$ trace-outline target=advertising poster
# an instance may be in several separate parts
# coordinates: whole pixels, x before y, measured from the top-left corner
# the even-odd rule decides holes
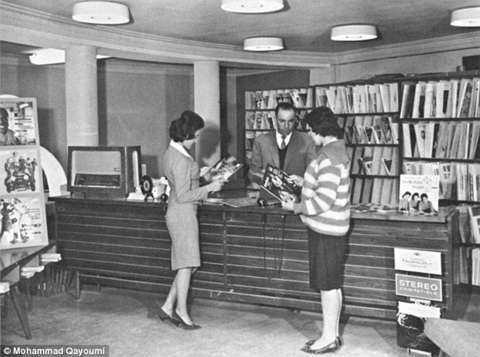
[[[36,135],[36,124],[35,112],[36,110],[34,101],[26,99],[24,100],[19,99],[18,101],[11,101],[0,100],[0,146],[11,145],[35,145],[38,141]]]
[[[12,197],[2,196],[0,199],[0,249],[30,246],[44,245],[49,242],[43,233],[45,229],[45,222],[43,218],[43,204],[40,198],[33,196]]]
[[[47,245],[48,239],[42,171],[39,160],[39,154],[40,150],[38,136],[37,107],[35,98],[0,98],[0,250]]]
[[[44,187],[41,187],[39,160],[36,149],[22,149],[20,150],[4,150],[0,151],[0,195],[7,194],[37,192],[42,192]]]

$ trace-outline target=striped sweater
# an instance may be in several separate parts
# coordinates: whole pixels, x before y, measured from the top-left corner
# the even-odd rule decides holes
[[[343,140],[337,140],[326,145],[320,149],[318,157],[309,164],[305,173],[302,193],[301,202],[294,206],[295,213],[300,214],[303,222],[312,230],[326,235],[343,236],[348,232],[350,223],[350,210],[349,193],[350,189],[349,166],[349,160]]]

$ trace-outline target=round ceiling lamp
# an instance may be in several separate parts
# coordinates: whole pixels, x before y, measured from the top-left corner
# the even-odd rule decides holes
[[[451,26],[462,27],[480,27],[480,7],[468,7],[456,9],[452,11],[451,16],[451,23],[450,21]]]
[[[376,28],[374,25],[362,24],[353,24],[349,25],[344,25],[334,26],[331,30],[331,41],[363,41],[375,39],[378,37]]]
[[[105,1],[86,1],[76,3],[73,8],[72,19],[79,22],[94,24],[109,25],[127,24],[130,20],[129,10],[126,5],[118,3]]]
[[[243,13],[266,13],[278,11],[284,8],[283,0],[222,0],[221,7],[224,11],[230,12]]]
[[[283,39],[278,37],[251,37],[253,38],[248,38],[244,40],[243,45],[243,49],[246,51],[253,51],[257,52],[268,51],[278,51],[284,49]]]
[[[38,65],[48,65],[65,63],[65,51],[61,49],[47,48],[40,48],[32,51],[29,56],[29,60],[31,64]],[[96,58],[99,59],[109,58],[109,56],[96,54]]]

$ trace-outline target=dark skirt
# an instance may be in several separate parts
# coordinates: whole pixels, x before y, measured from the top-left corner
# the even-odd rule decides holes
[[[337,289],[342,288],[347,246],[347,236],[337,236],[325,235],[308,229],[309,266],[310,272],[310,287],[316,291]]]

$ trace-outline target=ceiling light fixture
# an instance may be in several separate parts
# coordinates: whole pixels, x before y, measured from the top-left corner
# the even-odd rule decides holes
[[[266,13],[278,11],[284,8],[283,0],[222,0],[221,7],[224,11],[240,13]]]
[[[48,65],[65,63],[65,52],[64,50],[49,48],[43,48],[34,50],[30,55],[29,58],[30,63],[37,65]],[[109,58],[109,56],[101,55],[97,55],[96,58],[99,59],[105,58]]]
[[[344,25],[334,26],[331,30],[331,41],[363,41],[375,39],[378,37],[376,28],[374,25],[364,24],[352,24],[348,25]]]
[[[73,8],[72,19],[79,22],[94,24],[109,25],[127,24],[130,20],[129,10],[126,5],[118,3],[105,1],[87,1],[76,3]]]
[[[468,7],[456,9],[452,11],[451,16],[451,21],[449,25],[459,27],[480,27],[480,6],[474,7]]]
[[[265,51],[278,51],[284,49],[283,39],[279,37],[251,37],[253,38],[248,38],[244,40],[243,45],[243,49],[246,51],[254,51],[258,52]]]

